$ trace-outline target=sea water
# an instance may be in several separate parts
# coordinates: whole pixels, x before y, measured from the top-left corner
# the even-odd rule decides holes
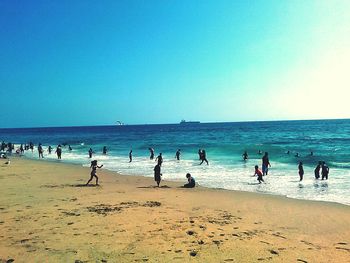
[[[206,187],[255,192],[279,195],[300,199],[331,201],[350,205],[350,119],[346,120],[284,121],[262,122],[218,123],[151,125],[98,126],[88,127],[29,128],[17,129],[0,129],[0,139],[6,142],[10,141],[17,144],[32,142],[37,146],[41,142],[44,147],[44,160],[58,161],[53,149],[51,156],[47,151],[48,144],[55,148],[59,144],[64,144],[61,161],[89,166],[91,159],[87,158],[90,146],[95,153],[93,157],[107,169],[127,175],[138,175],[153,177],[154,160],[150,160],[148,148],[155,148],[155,158],[161,151],[164,159],[162,167],[163,179],[186,182],[185,173],[191,173],[199,184]],[[259,150],[269,153],[271,167],[268,175],[264,177],[266,183],[258,184],[256,178],[252,177],[255,165],[261,166],[262,155],[258,154]],[[330,168],[329,181],[314,180],[314,169],[319,161],[325,161]],[[199,166],[198,149],[205,149],[209,165],[203,164]],[[303,182],[299,182],[298,167],[299,161],[303,161],[305,173]],[[33,153],[27,150],[25,154],[28,158],[39,158],[36,147]],[[177,161],[174,156],[177,149],[181,149],[181,160]],[[246,150],[249,156],[248,162],[243,161],[242,154]],[[129,163],[129,150],[133,149],[133,161]],[[102,155],[103,146],[107,147],[108,155]],[[72,146],[72,151],[68,151],[68,145]],[[294,157],[298,152],[301,157]],[[290,150],[290,154],[285,153]],[[311,150],[314,154],[310,155]]]

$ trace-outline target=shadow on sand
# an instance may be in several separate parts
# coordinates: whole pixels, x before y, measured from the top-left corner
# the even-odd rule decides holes
[[[140,186],[136,188],[148,189],[157,188],[161,188],[165,189],[168,188],[172,188],[166,185],[161,186],[159,187],[152,185],[150,186]]]

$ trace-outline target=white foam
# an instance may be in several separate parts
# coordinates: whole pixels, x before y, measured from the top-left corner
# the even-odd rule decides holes
[[[246,162],[238,161],[234,161],[227,163],[221,163],[220,160],[210,160],[210,165],[203,164],[199,166],[199,160],[182,159],[181,161],[177,161],[173,157],[169,158],[165,155],[162,167],[163,180],[186,181],[185,176],[189,171],[200,185],[208,187],[273,194],[291,197],[291,198],[315,200],[326,201],[332,201],[350,205],[350,197],[347,186],[350,185],[350,172],[343,169],[331,169],[328,182],[324,181],[315,181],[313,173],[313,168],[305,166],[305,171],[304,180],[300,183],[296,165],[273,162],[268,175],[263,178],[267,183],[257,184],[256,177],[251,177],[254,173],[254,165],[261,161],[258,159],[251,159]],[[85,166],[89,166],[92,159],[96,159],[106,169],[129,175],[140,175],[148,177],[153,177],[153,169],[156,164],[155,160],[151,160],[147,157],[134,157],[130,164],[128,156],[122,156],[95,154],[91,160],[87,153],[76,150],[69,151],[63,148],[62,161],[80,164]],[[46,160],[57,160],[54,150],[50,156],[45,149],[44,156]],[[38,158],[37,151],[28,151],[24,154],[30,158]],[[195,154],[189,156],[196,158]]]

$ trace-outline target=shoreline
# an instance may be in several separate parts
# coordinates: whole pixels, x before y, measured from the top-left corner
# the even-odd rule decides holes
[[[201,187],[190,189],[179,188],[176,182],[163,181],[160,188],[154,187],[153,178],[121,175],[107,170],[99,170],[98,174],[101,181],[101,186],[84,187],[91,169],[74,164],[58,163],[20,158],[12,158],[10,166],[0,165],[0,181],[2,188],[0,199],[0,209],[2,216],[0,222],[0,263],[14,258],[15,262],[211,262],[311,262],[317,257],[319,262],[346,262],[350,252],[350,230],[348,226],[350,219],[350,210],[348,206],[335,203],[301,200],[278,196]]]
[[[311,202],[319,202],[324,203],[335,204],[350,207],[350,204],[342,203],[334,201],[313,200],[309,199],[298,198],[290,197],[286,195],[282,195],[278,194],[262,192],[256,192],[240,190],[220,188],[210,187],[200,185],[196,181],[196,188],[204,188],[209,190],[214,189],[212,190],[225,191],[229,191],[245,193],[250,193],[254,194],[263,195],[273,196],[295,200]],[[9,158],[22,158],[25,160],[41,162],[47,162],[57,164],[69,165],[86,168],[90,171],[90,168],[81,164],[70,162],[63,161],[59,161],[55,159],[33,159],[23,155],[21,156],[12,156]],[[148,178],[153,180],[153,177],[133,174],[128,174],[120,173],[116,171],[102,168],[103,170],[119,176],[124,176],[135,177]],[[177,182],[180,184],[179,187],[186,183],[185,180],[185,175],[183,181],[179,180],[181,179],[175,180],[177,179],[171,180],[163,180],[162,178],[162,183],[173,183]]]

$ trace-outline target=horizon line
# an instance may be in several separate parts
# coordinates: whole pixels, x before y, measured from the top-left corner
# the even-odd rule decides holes
[[[125,124],[121,125],[113,124],[91,125],[84,125],[62,126],[48,126],[26,127],[0,127],[0,130],[13,129],[35,129],[56,128],[69,128],[90,127],[99,127],[128,126],[132,126],[153,125],[176,125],[180,124],[179,122],[177,123],[147,123]],[[231,123],[243,123],[264,122],[280,122],[307,121],[317,121],[344,120],[350,120],[350,118],[332,118],[320,119],[316,118],[318,119],[293,119],[271,120],[254,120],[232,121],[221,121],[203,122],[197,123],[200,124],[210,124]]]

